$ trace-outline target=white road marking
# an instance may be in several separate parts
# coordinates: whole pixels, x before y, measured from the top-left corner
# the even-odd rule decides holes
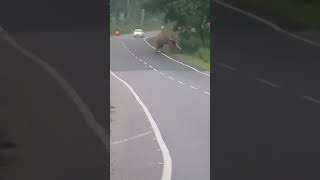
[[[200,89],[193,86],[188,86],[193,89],[197,90]]]
[[[142,62],[146,65],[148,65],[148,67],[154,70],[155,71],[160,72],[156,69],[152,67],[154,66],[149,65],[148,64],[147,62],[142,59],[138,58],[136,55],[132,55],[136,57],[136,60],[137,58],[140,62],[144,61]],[[198,90],[199,88],[192,86],[189,87],[193,89],[195,90]],[[169,76],[166,77],[170,78],[168,79],[175,80],[173,77]],[[179,83],[185,85],[185,83],[180,81],[176,81]],[[162,75],[164,75],[166,74],[160,71],[161,76]]]
[[[269,81],[262,78],[256,78],[257,81],[264,84],[268,85],[275,88],[280,88],[280,85],[278,85]]]
[[[135,57],[136,59],[140,59],[136,56]]]
[[[117,141],[110,143],[113,145],[119,144],[125,142],[132,140],[137,139],[141,137],[145,136],[152,133],[152,131],[148,131],[148,132],[143,133],[132,137]]]
[[[304,99],[312,102],[318,104],[320,104],[320,100],[318,100],[312,97],[308,96],[304,96],[301,98],[305,98]]]
[[[165,54],[161,52],[158,53],[160,53],[164,56],[173,61],[177,63],[187,67],[195,71],[208,77],[210,77],[210,74],[205,73],[200,71],[193,67],[183,63],[170,57]],[[155,50],[155,49],[149,42],[148,43],[146,39],[152,38],[150,37],[146,37],[145,39],[144,37],[144,42],[149,46]]]
[[[174,78],[170,76],[168,76],[169,79],[174,80]]]
[[[28,58],[31,62],[36,64],[40,66],[45,71],[56,81],[75,105],[83,117],[88,126],[92,129],[94,133],[102,142],[105,146],[106,149],[109,149],[109,137],[104,128],[99,124],[95,118],[95,117],[88,107],[88,106],[82,99],[76,91],[69,82],[65,79],[49,64],[44,60],[35,54],[29,51],[20,45],[0,26],[0,29],[1,33],[0,38],[1,38],[7,41],[8,43],[22,54]]]
[[[161,180],[171,180],[172,166],[172,162],[170,154],[168,149],[163,139],[159,129],[157,125],[150,112],[146,106],[139,97],[130,85],[126,82],[116,75],[110,70],[110,73],[125,85],[126,85],[143,109],[148,119],[149,120],[155,134],[156,139],[158,143],[162,153],[164,165],[163,168],[162,176]]]
[[[210,93],[206,91],[205,90],[204,94],[210,95]]]
[[[224,63],[219,62],[219,63],[216,64],[218,65],[225,68],[230,70],[235,71],[238,69],[236,68],[231,66]]]
[[[243,14],[256,20],[261,22],[274,29],[274,30],[284,34],[288,36],[304,42],[317,47],[320,47],[320,43],[306,38],[290,32],[283,29],[277,25],[267,20],[257,16],[249,12],[245,11],[241,9],[231,5],[225,2],[218,0],[212,0],[216,3],[233,10]]]

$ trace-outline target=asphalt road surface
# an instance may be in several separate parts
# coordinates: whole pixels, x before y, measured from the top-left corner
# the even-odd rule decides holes
[[[131,139],[120,143],[116,145],[111,145],[111,152],[116,152],[118,159],[114,165],[110,164],[115,168],[113,178],[118,179],[121,168],[123,177],[127,177],[129,173],[135,176],[126,179],[148,180],[151,176],[153,180],[170,177],[168,175],[162,176],[163,168],[171,165],[164,161],[163,150],[160,146],[159,139],[155,138],[155,132],[147,118],[145,111],[141,111],[142,107],[134,97],[125,84],[118,79],[119,78],[127,83],[133,90],[146,107],[152,116],[162,136],[163,141],[169,152],[172,164],[172,168],[171,179],[180,180],[192,180],[197,179],[206,180],[210,180],[210,77],[206,76],[187,67],[177,63],[157,53],[144,42],[143,38],[134,38],[130,35],[123,35],[119,39],[112,37],[110,41],[110,69],[118,78],[111,76],[111,105],[115,106],[115,111],[116,115],[112,115],[112,119],[113,123],[121,123],[118,125],[111,125],[111,141],[120,141],[124,139]],[[136,136],[150,131],[151,129],[152,133],[135,138]],[[139,173],[131,173],[135,169],[139,169]],[[156,33],[147,33],[146,36],[152,36]],[[133,161],[126,165],[126,160]]]
[[[78,179],[99,179],[104,180],[109,177],[108,156],[109,143],[100,139],[84,115],[82,110],[78,108],[79,102],[75,103],[73,98],[49,72],[44,66],[38,64],[20,50],[7,41],[7,35],[1,32],[0,43],[0,72],[1,92],[0,129],[8,140],[16,144],[16,148],[10,149],[5,152],[5,156],[10,156],[9,166],[0,166],[0,179],[17,179],[36,180],[41,179],[54,180],[59,179],[63,180]],[[56,70],[72,87],[87,106],[86,111],[91,111],[98,125],[107,132],[108,115],[107,104],[108,99],[107,88],[107,80],[105,70],[106,59],[105,52],[105,28],[62,28],[58,30],[35,31],[31,32],[9,33],[17,42],[27,50],[32,52]]]
[[[214,170],[213,177],[218,180],[227,179],[319,179],[320,146],[318,142],[320,134],[319,128],[320,110],[320,60],[320,49],[305,42],[295,39],[277,31],[251,17],[245,16],[241,13],[214,3],[213,11],[215,20],[213,25],[214,45],[214,55],[216,75],[212,78],[214,93],[212,104],[213,108],[213,119],[215,123],[214,136]]]

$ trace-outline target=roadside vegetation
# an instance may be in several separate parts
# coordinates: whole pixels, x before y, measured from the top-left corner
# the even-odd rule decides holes
[[[148,10],[143,9],[142,5],[147,1],[145,0],[111,0],[110,3],[110,34],[113,35],[117,29],[123,34],[132,33],[134,29],[139,28],[143,29],[145,31],[149,31],[160,30],[163,23],[162,18],[163,20],[163,15],[159,13],[155,13],[147,11]]]
[[[313,29],[320,29],[320,23],[319,19],[320,15],[320,0],[236,0],[238,1],[232,0],[227,0],[243,8],[249,9],[255,11],[258,15],[269,14],[275,17],[280,17],[287,18],[289,21],[298,23],[308,28]]]
[[[164,25],[167,31],[179,31],[181,40],[182,53],[178,53],[164,49],[164,52],[173,57],[185,63],[195,67],[201,70],[210,71],[210,31],[209,27],[210,7],[210,0],[196,0],[198,1],[190,0],[111,0],[110,3],[111,16],[110,23],[110,32],[112,36],[117,29],[119,29],[121,34],[130,33],[136,28],[140,28],[146,31],[152,31],[156,30],[160,31],[162,25]],[[154,38],[148,40],[153,44]]]

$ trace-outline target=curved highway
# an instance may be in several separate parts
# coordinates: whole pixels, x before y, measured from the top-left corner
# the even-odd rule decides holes
[[[123,124],[116,126],[111,124],[112,130],[111,141],[121,141],[121,138],[116,138],[122,135],[122,139],[129,139],[133,136],[134,140],[123,142],[116,147],[122,149],[122,155],[131,156],[131,160],[142,167],[148,167],[155,170],[141,169],[139,179],[143,180],[152,179],[167,179],[184,180],[192,180],[197,179],[206,180],[210,180],[210,77],[195,71],[185,66],[173,61],[162,55],[158,54],[141,38],[134,38],[130,35],[124,35],[119,38],[111,37],[110,44],[110,69],[116,76],[129,85],[139,97],[151,114],[162,136],[163,141],[168,150],[171,161],[171,166],[164,159],[162,149],[158,147],[160,143],[152,142],[151,140],[157,141],[152,127],[150,123],[144,124],[147,120],[146,114],[141,110],[142,108],[127,87],[122,83],[115,76],[111,75],[111,105],[115,105],[115,113],[122,114],[130,117],[124,118],[114,116],[113,122]],[[118,156],[117,165],[111,165],[119,168],[124,166],[118,163],[126,156]],[[163,167],[171,167],[171,175],[163,173]],[[150,135],[141,136],[139,140],[136,136],[151,131]],[[147,159],[147,156],[140,156],[145,154],[148,155],[150,163],[144,163],[143,159]],[[119,150],[111,146],[111,151],[119,154]],[[128,171],[122,171],[124,176],[128,173],[135,174]],[[146,36],[152,36],[156,33],[147,33]],[[114,179],[120,175],[113,175]],[[155,176],[159,178],[149,178]],[[157,163],[159,166],[152,165]],[[119,95],[122,91],[123,95]]]

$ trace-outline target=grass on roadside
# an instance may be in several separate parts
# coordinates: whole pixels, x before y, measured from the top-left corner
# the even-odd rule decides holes
[[[196,55],[192,54],[177,54],[173,55],[173,59],[174,58],[197,69],[205,71],[210,71],[210,60],[209,61],[204,60]],[[209,54],[208,58],[210,59],[210,54]]]
[[[208,48],[194,48],[197,50],[191,51],[187,48],[190,47],[194,47],[192,46],[197,43],[193,42],[194,44],[189,44],[190,42],[189,43],[188,41],[189,46],[183,46],[183,50],[184,50],[182,54],[172,52],[168,46],[165,46],[162,51],[166,54],[170,56],[179,61],[189,65],[197,69],[204,71],[210,71],[210,49]],[[150,43],[154,46],[155,46],[155,38],[149,38],[148,41]],[[192,41],[192,39],[187,40],[190,41]]]

